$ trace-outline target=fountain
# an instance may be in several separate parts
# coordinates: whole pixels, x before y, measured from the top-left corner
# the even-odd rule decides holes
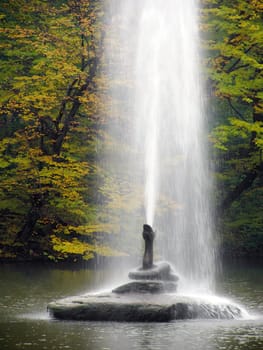
[[[173,320],[192,319],[230,319],[242,317],[242,310],[237,305],[231,304],[223,299],[213,303],[208,301],[205,297],[200,298],[185,296],[176,293],[177,285],[179,279],[168,262],[161,262],[153,264],[153,241],[154,233],[150,225],[144,225],[143,234],[145,241],[145,250],[142,266],[129,273],[129,277],[132,281],[115,288],[112,291],[106,292],[87,294],[80,296],[70,297],[52,302],[48,306],[48,310],[51,316],[57,319],[68,320],[109,321],[142,322],[168,322]]]
[[[182,319],[229,319],[242,317],[243,312],[241,308],[225,299],[212,296],[215,263],[214,242],[211,218],[211,204],[209,200],[209,187],[208,158],[204,140],[204,110],[202,102],[202,85],[199,77],[197,0],[182,1],[178,0],[111,0],[110,21],[115,30],[113,37],[118,33],[123,51],[108,49],[111,61],[111,75],[118,81],[125,78],[133,83],[133,89],[113,92],[113,99],[122,96],[122,103],[128,103],[125,113],[125,123],[115,123],[107,130],[115,138],[120,137],[116,145],[128,144],[134,152],[133,157],[122,156],[119,166],[121,170],[126,169],[130,177],[129,181],[134,181],[136,188],[144,188],[145,211],[147,224],[143,225],[143,237],[145,244],[142,266],[128,273],[129,282],[108,291],[67,298],[50,303],[48,307],[51,316],[60,319],[83,320],[161,322]],[[153,261],[153,244],[156,235],[152,228],[153,223],[161,234],[158,242],[159,254],[172,263]],[[107,159],[109,166],[117,172],[116,154],[113,161]],[[186,293],[182,293],[182,279],[177,276],[184,276]],[[129,218],[134,226],[138,227],[134,217],[130,214]],[[163,207],[168,207],[163,216],[157,214],[163,211]],[[114,22],[121,22],[116,30]],[[171,264],[176,267],[176,274]],[[130,224],[125,221],[125,227]]]

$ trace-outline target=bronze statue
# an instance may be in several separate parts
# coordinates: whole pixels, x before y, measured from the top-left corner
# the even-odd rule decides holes
[[[154,266],[153,263],[153,243],[154,237],[155,235],[151,226],[146,224],[144,224],[143,229],[143,238],[145,241],[145,250],[143,258],[143,270],[152,268]]]

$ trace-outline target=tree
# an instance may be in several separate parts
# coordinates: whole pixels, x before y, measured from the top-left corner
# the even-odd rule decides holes
[[[228,235],[227,240],[231,242],[231,237],[235,237],[235,243],[245,249],[250,245],[254,245],[255,251],[262,250],[262,235],[260,235],[262,224],[262,184],[263,164],[262,160],[263,142],[263,96],[262,92],[263,80],[263,39],[262,35],[263,25],[263,5],[261,0],[237,0],[229,2],[224,0],[203,0],[203,25],[207,72],[209,77],[208,85],[213,103],[216,103],[215,124],[211,134],[211,140],[215,147],[215,161],[219,191],[218,202],[218,213],[224,214],[224,222],[223,231]]]
[[[102,16],[103,10],[99,1],[80,0],[58,1],[2,1],[1,8],[1,47],[2,51],[0,88],[1,94],[0,175],[1,179],[0,192],[1,200],[0,209],[2,220],[1,225],[3,254],[16,254],[20,249],[23,254],[42,255],[43,251],[51,258],[65,258],[68,254],[83,255],[88,259],[98,252],[103,255],[113,253],[106,245],[95,243],[98,239],[95,234],[103,231],[96,218],[96,204],[91,191],[87,189],[92,182],[97,169],[94,162],[95,138],[101,104],[96,81],[100,78],[99,68],[104,36]],[[5,252],[7,246],[11,246],[15,242],[15,252]],[[87,191],[92,195],[87,199]]]
[[[219,155],[224,157],[227,152],[227,157],[232,163],[232,167],[237,166],[239,181],[226,192],[228,192],[220,205],[221,210],[229,208],[234,201],[262,175],[263,167],[262,163],[263,133],[263,96],[262,92],[263,76],[263,63],[262,59],[263,45],[262,32],[263,6],[261,1],[253,1],[237,0],[233,2],[208,0],[203,2],[204,7],[206,38],[206,46],[210,57],[206,60],[209,66],[210,86],[216,96],[226,101],[232,110],[227,125],[219,125],[213,132],[213,139],[216,147],[220,150]]]

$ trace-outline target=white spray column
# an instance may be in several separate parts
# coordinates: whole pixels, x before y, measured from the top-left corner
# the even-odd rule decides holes
[[[189,285],[202,288],[211,289],[213,282],[215,261],[212,228],[210,193],[211,182],[208,170],[208,156],[205,143],[205,116],[202,98],[202,85],[200,81],[198,17],[198,0],[111,0],[111,15],[118,20],[122,47],[119,61],[115,55],[115,73],[122,72],[133,84],[133,88],[127,92],[126,101],[132,111],[127,117],[133,121],[133,135],[125,136],[128,131],[123,129],[122,138],[131,140],[130,146],[137,151],[137,156],[126,165],[132,171],[139,168],[144,184],[145,222],[159,231],[159,250],[165,258],[173,262],[178,272],[185,278]]]

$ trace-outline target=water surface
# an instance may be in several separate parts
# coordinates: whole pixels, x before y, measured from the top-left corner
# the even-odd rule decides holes
[[[46,304],[55,299],[67,296],[79,294],[98,289],[108,277],[108,272],[104,270],[98,271],[51,267],[31,264],[18,265],[0,265],[0,350],[27,349],[40,349],[100,350],[104,349],[119,350],[132,349],[136,350],[173,349],[191,350],[195,349],[208,350],[238,350],[263,349],[263,285],[262,266],[233,264],[223,270],[224,274],[218,284],[218,294],[227,295],[237,302],[242,303],[254,318],[250,320],[220,321],[202,320],[173,322],[169,323],[145,323],[85,322],[57,321],[49,318],[46,309]]]

